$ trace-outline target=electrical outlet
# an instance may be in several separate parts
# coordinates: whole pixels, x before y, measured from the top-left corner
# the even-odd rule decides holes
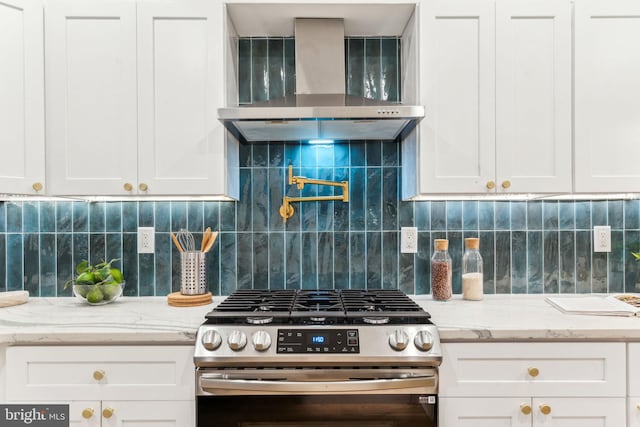
[[[154,253],[155,249],[155,231],[154,227],[138,227],[138,253]]]
[[[610,226],[594,226],[594,252],[611,252],[611,230]]]
[[[401,227],[401,253],[418,253],[417,247],[418,235],[417,227]]]

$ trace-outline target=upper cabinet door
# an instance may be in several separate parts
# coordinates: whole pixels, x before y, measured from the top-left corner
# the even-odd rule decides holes
[[[640,192],[640,4],[637,0],[575,0],[575,192]]]
[[[498,0],[496,4],[496,183],[498,188],[517,193],[568,193],[572,191],[571,100],[572,71],[571,66],[571,3],[567,0]]]
[[[494,0],[436,0],[420,3],[420,67],[421,101],[426,107],[426,116],[419,128],[420,161],[419,168],[419,193],[474,193],[486,191],[487,184],[495,179],[495,72],[494,11]]]
[[[0,26],[2,34],[0,41],[0,96],[0,193],[37,194],[43,192],[45,173],[44,122],[43,8],[40,1],[4,0],[0,3]]]
[[[167,3],[145,2],[138,3],[138,44],[139,172],[140,182],[148,185],[148,194],[187,194],[210,195],[226,194],[225,188],[227,176],[225,142],[226,131],[217,118],[217,108],[224,106],[224,42],[226,41],[222,2],[215,0],[187,0]]]
[[[46,65],[47,160],[49,189],[52,194],[107,195],[128,194],[135,190],[137,178],[136,67],[136,6],[133,1],[50,2],[45,9]]]

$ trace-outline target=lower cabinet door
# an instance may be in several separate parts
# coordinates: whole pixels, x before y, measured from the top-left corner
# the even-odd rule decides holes
[[[533,416],[533,427],[617,427],[626,426],[626,407],[625,398],[597,398],[536,398],[532,400]]]
[[[195,426],[195,401],[103,401],[101,411],[102,427],[147,427],[151,426],[156,427],[191,427]]]
[[[477,398],[439,397],[439,427],[531,427],[532,423],[531,408],[531,398]]]
[[[630,397],[628,400],[628,427],[640,427],[640,397]]]
[[[72,401],[69,406],[69,427],[101,427],[101,405],[100,401]]]

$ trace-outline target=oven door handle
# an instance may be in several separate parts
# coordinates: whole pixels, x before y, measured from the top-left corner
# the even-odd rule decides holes
[[[200,379],[200,387],[205,392],[218,395],[263,394],[276,394],[280,395],[291,394],[339,394],[362,393],[407,393],[420,389],[424,391],[426,389],[433,390],[437,389],[437,377],[431,376],[404,378],[371,379],[335,381],[300,381],[278,380],[208,378],[203,375]]]

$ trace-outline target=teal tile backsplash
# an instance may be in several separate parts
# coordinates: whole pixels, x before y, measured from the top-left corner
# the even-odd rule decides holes
[[[370,288],[396,288],[411,294],[430,293],[430,260],[434,238],[449,238],[454,267],[454,292],[461,293],[460,271],[464,237],[479,236],[484,265],[486,293],[559,293],[640,292],[638,274],[640,263],[633,259],[630,252],[640,250],[640,200],[429,201],[409,202],[400,201],[400,147],[397,142],[353,141],[327,146],[296,144],[241,145],[240,150],[240,202],[188,201],[95,202],[67,201],[0,201],[0,291],[26,289],[34,296],[71,296],[71,289],[63,290],[63,284],[74,275],[74,266],[84,258],[94,262],[117,258],[127,281],[124,293],[130,296],[165,295],[179,289],[179,257],[168,232],[188,228],[200,242],[202,230],[208,226],[221,232],[207,260],[209,286],[215,295],[227,295],[239,288]],[[293,93],[295,85],[294,42],[290,38],[267,39],[240,39],[239,99],[244,104]],[[393,38],[374,39],[357,38],[345,40],[347,92],[396,101],[400,93],[400,41]],[[285,225],[278,213],[283,195],[300,195],[296,187],[287,185],[287,167],[292,164],[295,174],[321,179],[350,181],[351,202],[315,202],[295,204],[295,214]],[[592,253],[592,226],[609,224],[612,228],[612,253]],[[418,254],[399,254],[399,231],[402,226],[418,226]],[[137,254],[137,227],[155,226],[155,254]],[[328,187],[306,186],[301,195],[330,195],[335,189]]]

